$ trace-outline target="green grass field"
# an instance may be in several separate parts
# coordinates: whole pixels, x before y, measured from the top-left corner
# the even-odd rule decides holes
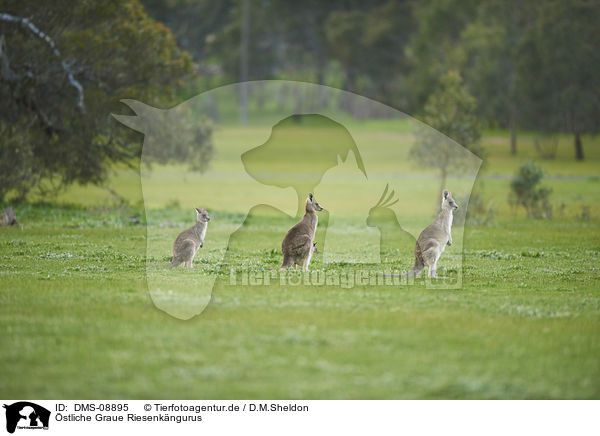
[[[146,285],[146,263],[168,263],[170,247],[182,224],[191,225],[193,217],[185,199],[194,196],[194,185],[203,178],[189,182],[189,192],[173,193],[166,181],[173,176],[173,167],[155,168],[158,193],[148,207],[168,225],[146,229],[139,173],[117,168],[108,185],[129,203],[119,205],[107,189],[74,186],[47,204],[34,199],[15,208],[23,228],[0,228],[0,324],[2,329],[0,395],[5,398],[523,398],[600,398],[600,211],[599,140],[585,137],[586,163],[573,162],[570,138],[561,138],[557,160],[540,162],[549,177],[543,183],[553,189],[554,220],[530,220],[508,206],[509,179],[522,161],[535,156],[530,135],[522,135],[519,156],[510,156],[505,132],[488,132],[483,140],[488,156],[474,189],[495,212],[494,220],[486,226],[467,225],[464,230],[463,287],[456,290],[428,289],[421,280],[411,287],[376,286],[332,287],[296,286],[232,286],[226,274],[219,277],[208,308],[198,317],[181,322],[154,307]],[[230,247],[226,260],[253,272],[276,270],[281,262],[278,247],[289,223],[258,213]],[[212,274],[220,254],[210,246],[211,236],[223,231],[244,210],[222,207],[215,208],[206,243],[192,271],[176,270],[181,280],[194,280],[197,274]],[[407,140],[403,134],[386,130],[386,123],[366,124],[361,134],[377,136],[378,142]],[[333,268],[352,273],[352,265],[325,266],[319,254],[311,267],[316,270]],[[411,261],[411,252],[399,251],[388,254],[399,266]],[[442,257],[439,267],[453,268],[453,246]],[[147,234],[156,239],[158,252],[146,255]],[[431,208],[428,198],[415,205],[416,215]],[[583,207],[589,207],[591,219],[578,219]],[[251,127],[233,134],[252,135]]]

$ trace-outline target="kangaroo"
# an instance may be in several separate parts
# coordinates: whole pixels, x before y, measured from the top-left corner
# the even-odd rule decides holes
[[[195,208],[197,220],[194,226],[183,231],[177,236],[173,246],[173,257],[172,262],[168,265],[171,267],[176,267],[182,263],[188,268],[192,268],[193,264],[193,260],[199,248],[202,248],[207,229],[207,223],[211,219],[204,206],[202,209]]]
[[[16,216],[14,209],[11,207],[7,207],[7,208],[3,210],[0,214],[0,226],[8,226],[19,225]]]
[[[313,244],[318,221],[317,211],[322,211],[323,209],[316,200],[311,193],[307,199],[305,205],[305,213],[302,219],[288,231],[282,242],[283,263],[280,270],[296,265],[302,265],[303,270],[307,270],[312,256],[316,248]]]
[[[442,196],[441,210],[434,222],[422,231],[417,240],[414,251],[415,257],[414,267],[408,273],[401,275],[404,277],[414,277],[419,274],[423,270],[425,266],[428,266],[428,278],[437,278],[436,269],[438,260],[447,245],[451,247],[452,243],[451,228],[453,220],[453,212],[459,208],[450,191],[444,190]]]

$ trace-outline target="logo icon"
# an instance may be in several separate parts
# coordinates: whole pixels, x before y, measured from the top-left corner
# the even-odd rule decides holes
[[[22,401],[7,405],[2,405],[6,410],[6,428],[9,433],[14,433],[16,428],[23,429],[48,429],[50,416],[51,412],[43,407],[31,402]]]

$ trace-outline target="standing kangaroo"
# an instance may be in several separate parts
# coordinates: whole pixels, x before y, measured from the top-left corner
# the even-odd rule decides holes
[[[313,243],[318,221],[317,211],[322,211],[323,209],[315,199],[314,199],[312,192],[307,199],[305,205],[305,213],[302,219],[288,231],[282,242],[283,263],[280,270],[296,265],[302,265],[303,270],[308,270],[311,258],[316,247]]]
[[[448,190],[443,190],[442,197],[441,210],[434,222],[422,231],[417,240],[414,251],[415,257],[414,267],[402,277],[415,277],[428,265],[428,278],[437,278],[436,269],[438,260],[447,245],[452,245],[451,227],[453,220],[453,213],[459,207]]]
[[[8,226],[19,225],[18,220],[17,222],[16,214],[13,208],[12,207],[8,207],[0,212],[0,226]]]
[[[173,258],[169,266],[176,267],[182,263],[188,268],[192,268],[193,260],[199,248],[202,248],[207,229],[207,224],[210,218],[204,206],[202,209],[195,208],[196,214],[196,223],[194,226],[183,231],[177,236],[173,246]]]

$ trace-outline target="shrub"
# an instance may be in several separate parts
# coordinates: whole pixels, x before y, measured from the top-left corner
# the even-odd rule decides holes
[[[552,205],[550,204],[549,197],[552,192],[549,188],[539,186],[540,183],[544,176],[543,169],[530,161],[521,165],[511,181],[511,193],[509,197],[509,203],[514,207],[521,206],[525,208],[528,217],[533,218],[541,218],[552,219]]]

